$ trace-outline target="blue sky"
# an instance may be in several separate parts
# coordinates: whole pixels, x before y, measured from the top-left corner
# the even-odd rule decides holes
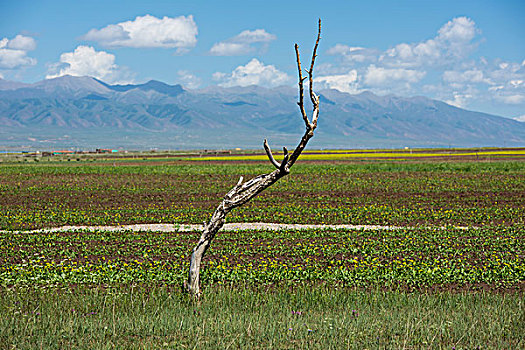
[[[116,1],[54,1],[0,0],[0,77],[29,83],[66,74],[93,76],[110,83],[139,83],[154,79],[195,89],[211,85],[240,86],[255,84],[268,87],[297,84],[293,46],[297,42],[306,58],[310,53],[316,33],[317,17],[323,19],[323,31],[316,71],[316,88],[333,88],[352,93],[369,90],[379,94],[392,94],[404,96],[425,95],[468,109],[525,119],[525,1],[426,1],[309,1]]]

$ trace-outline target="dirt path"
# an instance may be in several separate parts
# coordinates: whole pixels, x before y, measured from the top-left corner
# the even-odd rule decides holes
[[[144,231],[167,232],[183,232],[202,231],[203,226],[194,224],[133,224],[131,225],[109,226],[66,226],[26,231],[22,232],[34,233],[45,232],[62,232],[75,230],[92,231],[111,231],[115,232],[122,231]],[[413,229],[417,227],[386,226],[380,225],[318,225],[296,224],[260,223],[226,223],[221,231],[258,230],[302,230],[326,228],[333,229],[373,230],[386,230]],[[454,228],[461,229],[467,229],[467,227],[459,226],[454,226]]]

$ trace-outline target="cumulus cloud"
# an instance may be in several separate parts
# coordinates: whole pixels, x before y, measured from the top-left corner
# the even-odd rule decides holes
[[[11,49],[17,50],[30,51],[36,49],[36,41],[31,37],[26,36],[22,35],[19,34],[12,39],[7,41],[7,47]]]
[[[467,105],[469,101],[473,96],[469,94],[454,92],[453,94],[453,98],[451,99],[444,100],[444,102],[448,104],[459,108],[463,108]]]
[[[374,65],[370,65],[367,70],[365,76],[365,84],[372,86],[385,86],[392,85],[399,81],[407,83],[416,83],[420,81],[426,74],[426,72],[420,71],[401,68],[390,69],[381,67],[377,67]]]
[[[224,87],[241,86],[258,85],[268,87],[274,87],[285,84],[290,82],[290,77],[285,73],[279,70],[272,65],[266,65],[254,58],[244,66],[239,66],[233,70],[230,74],[219,72],[213,73],[213,79],[219,82],[219,85]]]
[[[27,56],[28,52],[34,50],[36,47],[36,42],[32,37],[21,35],[20,34],[11,39],[6,38],[0,39],[0,69],[7,69],[11,70],[35,65],[38,61],[31,57]]]
[[[320,89],[335,89],[344,92],[355,94],[360,92],[358,81],[358,72],[354,69],[345,74],[337,74],[318,77],[313,79],[314,81]]]
[[[447,70],[442,73],[442,77],[443,85],[436,85],[437,97],[442,99],[451,104],[463,107],[467,107],[481,101],[489,101],[495,105],[500,106],[506,109],[512,107],[516,108],[521,105],[525,106],[525,65],[522,63],[502,61],[497,59],[491,62],[482,57],[479,61],[469,61],[462,64],[454,70]],[[464,99],[462,96],[468,96]]]
[[[487,72],[487,76],[496,84],[505,84],[507,83],[515,87],[523,86],[523,82],[525,79],[525,65],[513,62],[497,62],[495,63],[484,67]]]
[[[231,56],[242,55],[247,54],[254,51],[252,47],[243,43],[223,42],[215,43],[210,50],[210,54],[217,56]]]
[[[177,76],[176,81],[186,87],[190,89],[195,89],[200,87],[202,83],[201,79],[192,73],[186,70],[180,70],[177,72]]]
[[[438,39],[441,41],[447,41],[450,43],[467,43],[471,41],[479,31],[476,27],[474,21],[469,18],[465,17],[458,17],[448,22],[439,29],[438,34],[439,32]]]
[[[92,29],[85,35],[82,38],[86,40],[99,42],[105,45],[109,46],[113,45],[116,46],[124,41],[131,39],[130,33],[125,30],[122,25],[118,24],[112,24],[100,29]]]
[[[444,24],[431,39],[413,43],[400,43],[383,52],[375,49],[341,44],[337,44],[326,51],[330,55],[335,55],[341,57],[341,64],[373,63],[384,67],[397,68],[440,67],[446,66],[460,62],[468,56],[477,46],[476,39],[480,31],[473,20],[467,17],[456,17]]]
[[[466,17],[456,17],[445,23],[428,39],[416,42],[401,42],[384,51],[355,45],[337,44],[326,51],[327,54],[335,57],[335,61],[322,63],[317,70],[319,75],[316,80],[322,88],[334,88],[344,92],[357,93],[367,89],[380,94],[389,93],[411,95],[423,93],[429,96],[440,99],[454,106],[463,107],[486,105],[514,106],[514,110],[525,103],[525,59],[518,62],[510,62],[497,59],[491,61],[486,58],[472,59],[471,55],[478,46],[481,31],[473,19]]]
[[[366,89],[378,94],[414,95],[421,94],[444,101],[452,105],[464,108],[487,109],[489,113],[521,115],[525,105],[525,60],[521,59],[515,62],[500,59],[474,58],[473,54],[481,42],[481,31],[473,19],[465,16],[453,18],[442,25],[434,34],[415,42],[400,42],[383,51],[351,44],[339,43],[326,50],[325,62],[317,67],[317,88],[333,88],[344,92],[358,93]]]
[[[445,71],[443,74],[443,79],[445,82],[454,83],[490,83],[490,80],[484,77],[484,73],[480,69],[474,68],[469,70],[463,71]]]
[[[88,33],[83,36],[83,40],[95,41],[107,47],[157,48],[176,48],[180,51],[188,50],[196,45],[198,29],[192,15],[172,18],[166,16],[162,18],[157,18],[150,15],[138,16],[133,20],[109,25],[101,29],[91,29]]]
[[[27,52],[20,50],[13,50],[4,48],[0,48],[0,69],[16,69],[22,67],[28,66],[32,66],[36,64],[36,59],[27,56]]]
[[[275,40],[276,36],[267,32],[263,29],[257,29],[252,31],[246,30],[242,32],[230,40],[238,42],[252,44],[250,43],[263,42],[269,42]]]
[[[439,29],[437,34],[434,38],[418,43],[401,43],[388,50],[378,59],[386,65],[404,67],[433,66],[440,66],[450,64],[464,58],[476,47],[476,43],[472,41],[480,31],[472,19],[465,17],[457,17],[448,22]]]
[[[346,61],[349,63],[354,62],[362,63],[365,62],[375,62],[380,51],[373,49],[361,47],[357,47],[340,44],[336,44],[335,46],[327,50],[327,54],[332,55],[338,55],[342,57]]]
[[[456,17],[444,24],[435,34],[432,38],[418,42],[408,43],[400,43],[384,51],[358,46],[347,45],[340,43],[328,49],[327,54],[336,57],[336,64],[326,63],[319,68],[319,73],[325,75],[317,79],[326,87],[335,88],[342,91],[356,93],[365,89],[369,89],[377,93],[413,94],[418,92],[424,82],[435,78],[436,74],[427,75],[427,71],[442,71],[442,81],[451,87],[450,91],[455,91],[468,84],[488,84],[492,78],[482,70],[475,67],[464,66],[465,60],[476,46],[476,40],[480,31],[472,19],[465,17]],[[458,102],[449,94],[449,100]],[[356,72],[351,74],[347,72]]]
[[[66,52],[60,55],[60,62],[51,65],[50,72],[46,77],[47,79],[54,78],[65,75],[80,76],[90,76],[111,83],[127,83],[132,82],[131,76],[127,70],[115,64],[115,55],[102,51],[96,51],[93,47],[80,45],[72,52]]]
[[[257,48],[256,44],[262,44],[262,48],[266,48],[270,42],[276,39],[276,36],[267,32],[263,29],[257,29],[252,31],[246,30],[237,35],[236,36],[221,42],[215,43],[210,50],[210,54],[218,56],[231,56],[248,54],[254,52]]]
[[[497,61],[490,64],[485,64],[481,67],[484,71],[484,76],[488,77],[484,83],[488,86],[487,90],[490,98],[507,105],[519,105],[525,103],[525,64],[522,63]]]

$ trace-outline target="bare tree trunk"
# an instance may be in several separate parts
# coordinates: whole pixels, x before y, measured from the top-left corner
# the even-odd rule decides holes
[[[290,155],[285,147],[283,147],[284,157],[280,164],[275,160],[266,139],[263,145],[270,161],[276,168],[273,172],[266,174],[260,175],[244,183],[243,182],[243,177],[240,177],[239,182],[225,195],[223,200],[213,214],[209,222],[204,224],[204,228],[199,241],[193,250],[191,257],[188,279],[185,283],[185,290],[196,298],[200,297],[200,268],[202,259],[218,231],[221,229],[225,222],[225,217],[231,210],[244,204],[289,173],[290,169],[296,161],[306,146],[309,140],[313,137],[319,114],[319,98],[313,91],[313,72],[315,60],[321,32],[321,21],[319,18],[317,39],[313,51],[310,68],[307,72],[309,81],[309,95],[313,105],[312,120],[309,120],[304,107],[304,81],[308,77],[303,78],[298,45],[295,43],[295,48],[298,71],[299,98],[298,105],[303,119],[305,123],[306,130],[300,142],[291,155]]]

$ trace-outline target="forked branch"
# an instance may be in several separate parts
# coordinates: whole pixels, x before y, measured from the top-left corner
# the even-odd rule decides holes
[[[265,138],[263,145],[267,155],[270,161],[276,168],[281,170],[283,172],[289,173],[288,162],[289,156],[288,151],[286,147],[283,147],[283,160],[279,164],[274,158],[272,152],[268,144],[266,139]]]
[[[321,21],[319,18],[318,33],[312,56],[309,70],[307,72],[308,76],[303,78],[298,44],[295,44],[296,59],[298,71],[299,97],[298,105],[306,128],[305,132],[294,152],[290,155],[287,149],[283,146],[283,158],[280,163],[275,159],[266,138],[262,144],[271,163],[276,169],[270,173],[260,175],[244,183],[242,175],[237,184],[225,195],[223,200],[216,209],[209,222],[205,224],[199,241],[193,250],[191,257],[188,279],[185,283],[185,289],[194,297],[200,297],[200,267],[202,258],[209,247],[216,234],[224,224],[226,215],[233,209],[244,204],[289,173],[290,169],[298,158],[308,143],[309,139],[313,137],[319,114],[319,98],[313,91],[313,75],[315,60],[317,56],[317,50],[321,36]],[[312,116],[310,121],[304,107],[304,82],[307,78],[309,82],[309,94],[313,107]]]

